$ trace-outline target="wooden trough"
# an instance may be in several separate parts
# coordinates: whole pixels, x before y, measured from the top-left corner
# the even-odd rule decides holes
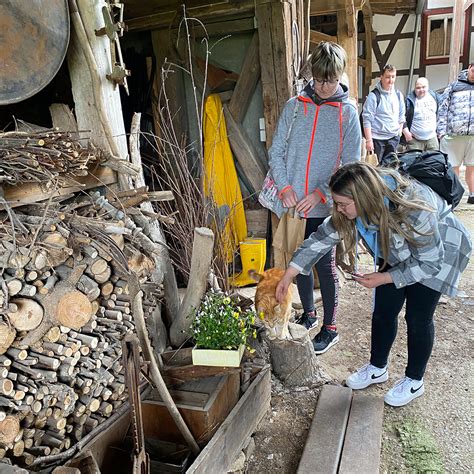
[[[230,404],[225,399],[238,380],[237,374],[216,377],[215,389],[207,396],[203,391],[193,394],[184,390],[173,392],[178,408],[188,423],[190,430],[195,434],[210,427],[214,429],[208,443],[186,472],[195,473],[227,472],[235,458],[270,407],[271,391],[271,374],[269,366],[265,366],[254,378],[245,392],[235,404],[230,412],[226,411]],[[81,448],[81,453],[91,452],[103,474],[127,472],[118,469],[121,462],[129,460],[130,454],[118,449],[110,451],[110,447],[122,445],[130,426],[130,415],[128,411],[121,416],[105,431],[101,432]],[[174,441],[180,441],[179,434],[170,425],[170,420],[166,429],[162,421],[167,419],[164,409],[156,398],[147,393],[142,404],[145,423],[145,436],[154,439],[171,434]],[[192,402],[199,406],[193,411]],[[211,424],[216,422],[221,425],[217,428]],[[75,463],[73,458],[67,465]]]

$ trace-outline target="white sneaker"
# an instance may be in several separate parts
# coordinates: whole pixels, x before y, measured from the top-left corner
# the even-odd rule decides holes
[[[398,381],[393,388],[390,389],[385,396],[384,399],[387,404],[398,407],[403,406],[407,404],[414,399],[424,394],[424,384],[423,380],[415,380],[408,377],[404,377],[404,378]]]
[[[376,367],[369,363],[365,365],[349,376],[346,380],[346,385],[353,389],[362,389],[367,387],[372,384],[381,383],[387,381],[388,377],[388,373],[387,366],[380,368]]]

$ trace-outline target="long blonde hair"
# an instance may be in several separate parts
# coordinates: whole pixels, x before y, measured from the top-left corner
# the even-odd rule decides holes
[[[415,229],[410,221],[409,215],[414,210],[426,210],[434,212],[417,194],[417,190],[410,180],[403,177],[397,172],[391,169],[383,168],[376,168],[368,164],[356,162],[348,164],[340,168],[331,178],[329,186],[333,193],[352,199],[355,203],[357,214],[367,228],[370,223],[378,226],[382,256],[386,263],[389,253],[390,232],[394,232],[400,235],[415,246],[419,245],[415,234],[423,235]],[[347,218],[337,210],[337,206],[333,206],[332,213],[333,224],[344,242],[345,251],[351,253],[355,251],[356,236],[355,221]],[[393,190],[387,185],[385,177],[391,177],[395,186]]]

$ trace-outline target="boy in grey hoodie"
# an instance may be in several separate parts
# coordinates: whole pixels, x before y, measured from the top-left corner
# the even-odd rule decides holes
[[[339,45],[329,42],[320,42],[313,52],[311,59],[313,79],[300,95],[289,100],[282,111],[269,153],[269,165],[284,207],[293,208],[306,220],[305,239],[315,231],[329,215],[332,204],[328,184],[331,176],[341,165],[360,159],[361,134],[356,108],[349,100],[347,87],[339,82],[346,65],[346,53]],[[319,334],[314,338],[313,345],[317,354],[323,353],[339,340],[336,329],[336,315],[338,300],[338,282],[335,261],[335,251],[333,250],[323,257],[315,266],[320,281],[324,312],[323,326]],[[299,322],[309,329],[317,325],[313,294],[314,281],[312,273],[308,275],[297,275],[297,285],[304,312]]]
[[[394,88],[396,77],[396,69],[392,64],[387,64],[381,71],[380,81],[376,85],[374,89],[369,93],[363,106],[362,118],[367,152],[373,152],[377,155],[379,163],[382,164],[386,156],[392,152],[396,152],[405,120],[405,104],[403,94]]]

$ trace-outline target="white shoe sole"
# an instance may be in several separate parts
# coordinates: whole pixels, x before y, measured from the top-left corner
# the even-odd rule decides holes
[[[324,353],[330,349],[333,346],[339,342],[339,336],[337,335],[324,349],[320,350],[319,351],[315,350],[315,354],[318,355],[320,355]]]
[[[395,398],[391,398],[389,392],[385,395],[384,400],[388,405],[395,407],[399,407],[404,406],[411,402],[413,400],[423,395],[424,393],[424,383],[421,388],[414,393],[411,394],[411,396],[402,400]]]
[[[371,385],[386,382],[388,379],[388,369],[382,374],[374,378],[370,378],[363,382],[358,383],[356,382],[351,382],[348,378],[345,383],[348,387],[353,389],[358,390],[366,388]]]

